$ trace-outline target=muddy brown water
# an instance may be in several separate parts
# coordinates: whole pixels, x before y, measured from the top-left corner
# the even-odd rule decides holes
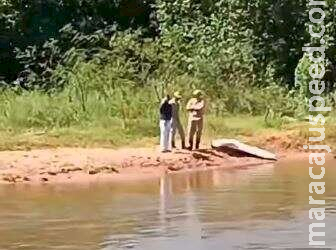
[[[84,186],[48,186],[40,187],[18,186],[0,186],[0,250],[15,249],[40,250],[59,249],[80,250],[103,249],[183,250],[214,249],[222,250],[239,249],[279,249],[308,248],[308,226],[310,222],[308,211],[310,207],[308,203],[308,186],[311,180],[308,174],[309,165],[305,162],[293,162],[259,166],[247,169],[206,171],[166,176],[160,180],[154,179],[129,183],[119,183],[99,185],[92,184]],[[334,164],[328,164],[325,180],[327,192],[322,196],[326,201],[326,247],[336,248],[336,171]]]

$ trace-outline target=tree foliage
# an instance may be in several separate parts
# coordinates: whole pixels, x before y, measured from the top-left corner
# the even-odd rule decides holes
[[[277,85],[295,87],[295,71],[299,62],[303,56],[302,48],[305,44],[314,43],[307,31],[308,11],[307,1],[301,0],[167,0],[112,0],[0,0],[0,79],[11,85],[18,85],[26,89],[42,88],[50,90],[64,87],[70,81],[59,72],[69,76],[78,62],[94,60],[102,67],[113,60],[119,63],[116,68],[123,64],[131,73],[122,76],[140,86],[156,81],[175,82],[182,76],[199,80],[189,85],[203,85],[212,91],[217,98],[224,98],[219,89],[262,87]],[[330,69],[327,78],[332,92],[335,76],[336,52],[334,39],[336,35],[335,10],[335,0],[327,0],[329,6],[325,8],[327,30],[326,34],[327,46],[327,54]]]
[[[1,0],[0,7],[0,56],[1,60],[0,75],[5,81],[12,81],[17,79],[17,83],[26,88],[32,87],[31,85],[45,86],[53,71],[58,64],[64,64],[69,51],[75,49],[83,49],[90,59],[99,49],[108,47],[109,37],[117,30],[145,28],[148,35],[155,36],[158,31],[155,22],[150,1],[138,1],[125,0],[115,1],[101,0],[97,1],[85,0]]]

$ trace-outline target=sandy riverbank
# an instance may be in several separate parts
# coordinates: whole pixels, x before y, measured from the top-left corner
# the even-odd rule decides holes
[[[185,150],[177,150],[171,153],[165,154],[159,153],[157,149],[153,148],[141,148],[105,149],[60,148],[56,149],[46,149],[26,151],[6,151],[0,152],[0,183],[21,183],[32,184],[55,183],[76,183],[99,182],[116,180],[120,181],[152,177],[157,177],[167,172],[187,171],[200,170],[212,168],[247,168],[256,165],[269,163],[271,161],[247,157],[241,157],[231,156],[225,153],[210,149],[190,152]],[[288,158],[303,159],[308,157],[306,153],[286,152],[282,152],[279,156],[280,160]]]

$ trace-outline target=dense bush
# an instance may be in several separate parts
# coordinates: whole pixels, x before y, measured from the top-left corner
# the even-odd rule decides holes
[[[317,43],[307,34],[308,10],[306,1],[278,0],[164,0],[150,1],[138,0],[100,1],[86,0],[0,0],[0,80],[8,86],[21,86],[17,90],[46,90],[50,96],[62,90],[72,99],[77,99],[81,113],[89,112],[90,98],[95,94],[99,100],[116,99],[114,111],[107,111],[112,116],[123,117],[124,121],[134,116],[135,101],[142,103],[147,99],[132,98],[134,93],[140,93],[151,100],[150,107],[154,107],[164,92],[179,89],[188,94],[193,86],[205,89],[211,101],[211,108],[218,116],[227,112],[234,113],[265,114],[271,111],[283,116],[301,112],[299,107],[308,96],[307,89],[308,78],[306,64],[301,49],[303,45]],[[329,5],[326,9],[328,73],[326,77],[329,93],[334,91],[336,56],[334,40],[336,36],[335,11],[335,0],[328,0]],[[300,90],[295,91],[295,78]],[[151,110],[147,117],[153,117]]]

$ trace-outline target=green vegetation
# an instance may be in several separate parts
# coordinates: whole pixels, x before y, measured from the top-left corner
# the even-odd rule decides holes
[[[307,85],[309,81],[307,63],[301,49],[304,45],[317,44],[307,33],[308,9],[306,1],[242,0],[177,0],[137,1],[121,0],[112,2],[107,0],[94,1],[90,0],[59,1],[49,0],[0,0],[0,149],[10,148],[53,146],[110,146],[151,144],[157,140],[157,106],[164,93],[179,89],[187,99],[194,87],[205,90],[208,101],[208,120],[206,133],[209,137],[218,136],[253,135],[257,132],[271,134],[275,129],[302,131],[297,133],[298,138],[305,139],[307,134],[300,124],[306,119],[308,94]],[[327,74],[324,80],[328,87],[325,96],[329,105],[334,105],[336,52],[334,41],[336,36],[336,24],[335,20],[336,1],[329,0],[326,12]],[[330,118],[328,123],[332,126],[334,120]]]

